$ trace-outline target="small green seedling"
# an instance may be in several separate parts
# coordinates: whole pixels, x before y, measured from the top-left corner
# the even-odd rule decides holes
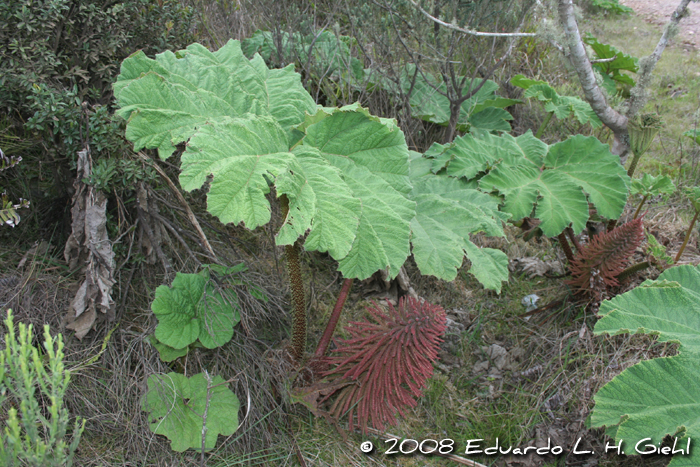
[[[634,214],[633,219],[637,218],[642,207],[649,197],[657,196],[661,194],[672,194],[675,190],[675,185],[671,179],[664,175],[657,177],[646,174],[640,179],[634,179],[631,184],[630,191],[630,195],[642,195],[642,199],[637,208]]]
[[[158,287],[151,307],[159,322],[155,332],[155,337],[160,345],[155,345],[164,361],[171,361],[186,354],[188,346],[198,342],[205,348],[216,348],[230,341],[233,335],[233,328],[240,320],[236,294],[222,283],[216,277],[226,277],[240,272],[246,268],[242,264],[228,269],[217,265],[208,265],[198,274],[177,273],[171,287],[164,285]]]

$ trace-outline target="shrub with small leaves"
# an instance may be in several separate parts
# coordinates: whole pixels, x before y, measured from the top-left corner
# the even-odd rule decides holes
[[[85,424],[76,420],[70,435],[69,412],[62,402],[71,376],[63,364],[63,342],[60,334],[55,338],[50,335],[48,325],[44,326],[44,349],[41,351],[32,345],[33,335],[32,327],[20,323],[16,334],[11,309],[5,321],[6,331],[4,336],[5,348],[0,351],[0,413],[7,415],[0,439],[0,465],[10,467],[14,465],[26,465],[40,467],[70,467]],[[43,406],[39,403],[42,399],[47,403]]]
[[[346,330],[353,336],[347,340],[340,341],[332,356],[326,358],[327,363],[335,367],[325,374],[333,380],[343,379],[355,382],[340,389],[331,409],[332,416],[339,418],[348,412],[350,429],[355,426],[354,416],[357,415],[357,423],[364,433],[369,424],[382,431],[386,425],[396,425],[396,413],[403,415],[406,407],[414,407],[433,371],[432,362],[437,359],[438,348],[446,328],[446,315],[443,308],[412,298],[401,298],[396,308],[390,304],[387,312],[383,311],[376,305],[368,309],[373,322],[353,322]]]

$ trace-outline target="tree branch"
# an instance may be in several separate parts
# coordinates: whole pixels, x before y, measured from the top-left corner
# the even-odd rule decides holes
[[[434,22],[444,27],[470,35],[484,37],[533,37],[537,35],[536,33],[496,33],[476,31],[460,27],[454,24],[443,21],[437,18],[426,11],[418,4],[412,0],[409,0],[422,14]]]
[[[560,18],[560,22],[564,30],[568,44],[568,55],[578,75],[586,99],[602,122],[612,130],[615,136],[612,152],[620,157],[624,164],[629,150],[627,127],[628,119],[634,117],[644,105],[647,97],[645,90],[650,81],[651,73],[654,68],[681,18],[686,14],[686,8],[691,0],[682,0],[672,15],[653,53],[640,61],[640,70],[637,85],[632,89],[628,109],[625,115],[620,114],[609,106],[597,84],[596,78],[584,47],[574,15],[572,0],[558,0],[558,7]]]
[[[644,105],[646,103],[647,97],[645,90],[650,81],[652,72],[660,58],[666,46],[674,33],[679,22],[686,14],[690,0],[681,0],[680,4],[672,14],[656,47],[651,55],[640,60],[640,71],[636,86],[632,89],[627,114],[628,119],[634,117]]]
[[[623,151],[616,154],[622,156],[629,150],[625,141],[627,133],[627,118],[610,107],[597,84],[596,78],[586,52],[583,41],[580,35],[574,14],[573,4],[572,0],[558,0],[560,20],[567,39],[569,57],[575,69],[587,100],[600,120],[613,131],[617,140],[624,144]]]

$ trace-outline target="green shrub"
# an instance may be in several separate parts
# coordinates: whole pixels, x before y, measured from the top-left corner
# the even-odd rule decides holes
[[[88,141],[91,146],[93,160],[109,157],[123,159],[128,148],[123,139],[124,125],[111,119],[111,83],[118,73],[121,60],[139,49],[152,54],[190,42],[193,12],[176,0],[127,0],[109,5],[93,0],[36,0],[29,3],[17,0],[8,0],[0,3],[0,112],[9,115],[10,134],[22,134],[31,148],[16,152],[27,161],[22,168],[22,181],[13,179],[14,174],[3,174],[3,184],[13,197],[29,197],[27,182],[42,185],[30,187],[33,193],[41,193],[47,199],[32,198],[38,206],[66,206],[73,179],[77,153]],[[129,167],[115,167],[117,173],[124,174],[114,178],[117,186],[99,184],[103,190],[120,189],[118,181],[129,178]],[[140,173],[138,178],[143,179],[147,175]]]
[[[37,0],[29,4],[19,0],[9,0],[0,3],[0,60],[3,64],[0,74],[0,105],[12,113],[26,113],[35,84],[45,84],[50,89],[59,93],[78,85],[80,99],[86,99],[88,89],[96,89],[101,97],[105,96],[109,85],[118,72],[118,63],[137,49],[144,48],[145,53],[156,53],[189,40],[192,12],[173,0],[166,0],[157,4],[148,0],[129,0],[104,8],[103,2],[92,0]],[[161,23],[162,29],[152,26]]]
[[[48,325],[44,326],[44,348],[42,352],[32,345],[33,333],[32,326],[19,323],[16,335],[11,310],[7,310],[5,348],[0,351],[0,413],[6,421],[0,439],[0,464],[10,467],[17,461],[33,466],[70,466],[85,424],[76,420],[69,436],[69,412],[62,402],[71,376],[63,364],[63,342],[60,333],[55,339],[50,335]],[[48,405],[42,407],[39,401],[41,397]]]
[[[590,9],[596,12],[603,12],[606,14],[610,13],[614,15],[623,14],[630,14],[634,12],[632,8],[622,5],[616,0],[590,0]]]

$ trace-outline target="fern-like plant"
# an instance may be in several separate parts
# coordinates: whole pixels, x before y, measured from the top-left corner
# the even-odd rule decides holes
[[[611,287],[619,285],[618,276],[624,269],[628,259],[634,252],[644,238],[642,221],[641,217],[616,228],[609,232],[604,232],[593,237],[588,245],[580,250],[569,266],[573,277],[567,283],[576,289],[576,294],[585,295],[598,300],[602,299],[602,289],[606,286]]]
[[[446,327],[446,314],[442,307],[412,298],[401,298],[396,308],[390,304],[386,313],[376,305],[368,309],[374,322],[353,322],[346,330],[352,335],[350,339],[338,342],[338,347],[331,356],[326,358],[326,362],[335,368],[324,374],[334,380],[343,379],[356,382],[341,388],[330,410],[334,417],[339,418],[348,413],[350,431],[355,427],[355,414],[360,428],[365,433],[369,424],[382,431],[386,425],[396,425],[396,413],[403,415],[406,407],[415,407],[416,397],[420,397],[426,382],[433,372],[432,362],[437,358],[438,347]]]

